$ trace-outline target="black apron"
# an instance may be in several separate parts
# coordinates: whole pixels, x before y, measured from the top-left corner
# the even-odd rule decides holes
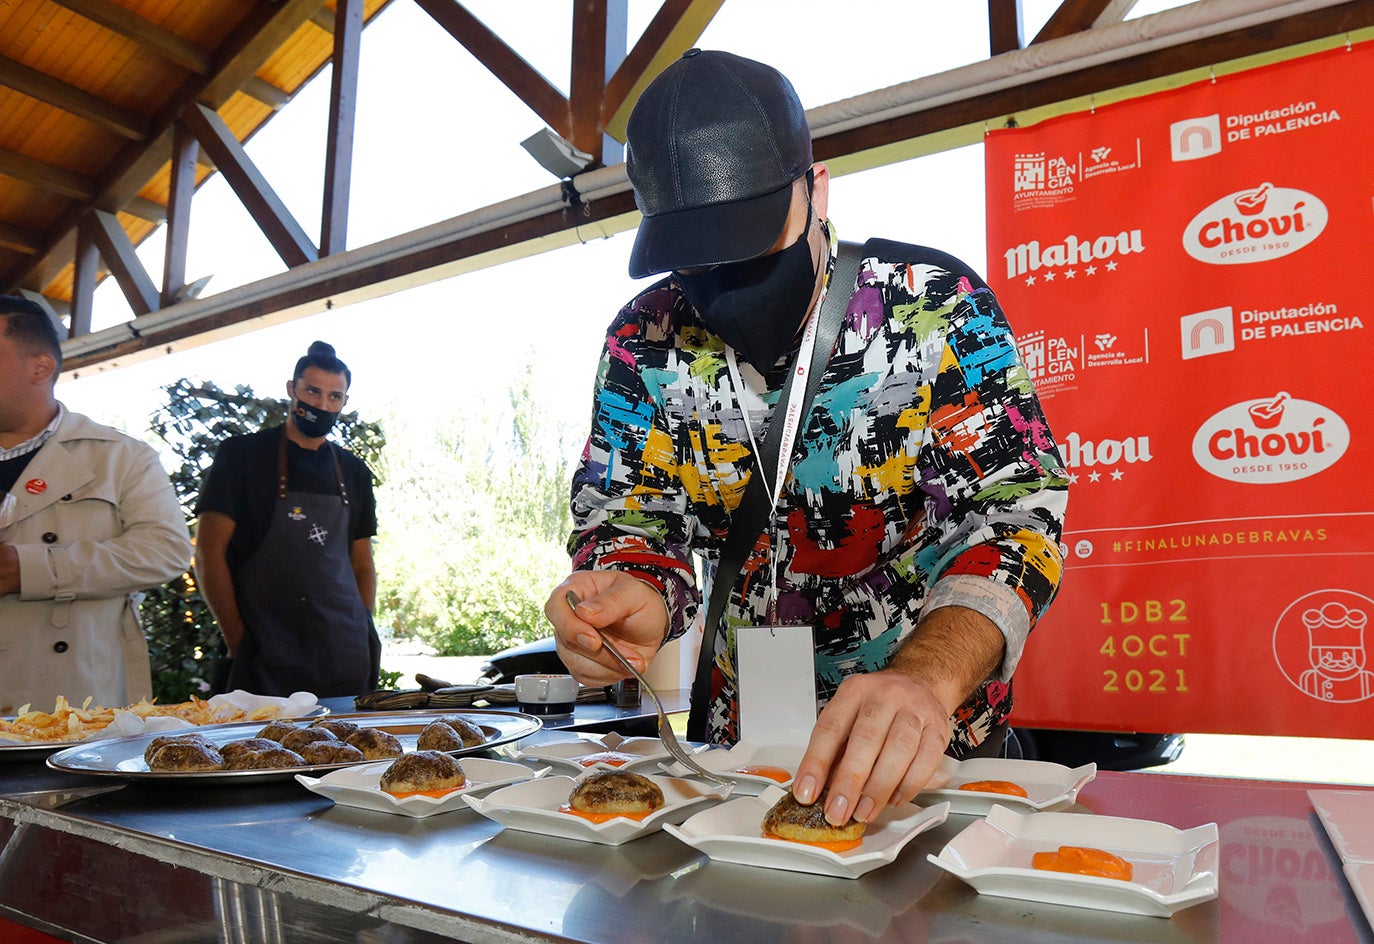
[[[246,632],[228,677],[228,688],[277,697],[304,690],[320,697],[353,696],[376,688],[381,644],[360,594],[351,565],[348,498],[337,454],[328,442],[320,448],[331,450],[339,495],[287,491],[287,436],[283,429],[278,456],[278,491],[271,524],[260,546],[234,573],[234,586]]]

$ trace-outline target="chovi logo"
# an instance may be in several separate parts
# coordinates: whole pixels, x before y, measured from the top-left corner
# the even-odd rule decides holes
[[[1241,483],[1272,484],[1296,481],[1327,469],[1341,458],[1349,443],[1349,427],[1339,415],[1318,403],[1291,398],[1287,392],[1279,392],[1276,396],[1243,402],[1226,407],[1205,421],[1194,435],[1192,447],[1195,460],[1206,471],[1221,478]]]
[[[1183,236],[1184,249],[1194,258],[1205,263],[1222,265],[1254,263],[1277,259],[1295,252],[1315,240],[1325,228],[1328,217],[1326,206],[1315,195],[1293,188],[1276,187],[1266,182],[1255,188],[1231,193],[1219,199],[1198,213],[1186,227]]]

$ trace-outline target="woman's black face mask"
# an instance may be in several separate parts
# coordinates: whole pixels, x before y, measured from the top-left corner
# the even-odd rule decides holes
[[[793,244],[778,252],[745,261],[717,266],[696,274],[675,273],[675,277],[689,302],[695,307],[710,330],[724,341],[761,374],[766,374],[790,346],[807,311],[816,284],[816,270],[809,241],[812,219],[812,209],[808,196],[808,211],[803,233]]]

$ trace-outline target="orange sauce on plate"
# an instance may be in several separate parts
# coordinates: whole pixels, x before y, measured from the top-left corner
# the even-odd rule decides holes
[[[734,769],[736,773],[762,777],[774,780],[780,783],[784,783],[792,779],[792,773],[782,768],[762,765],[747,765]]]
[[[965,791],[995,793],[1018,796],[1024,798],[1028,797],[1027,791],[1022,787],[1014,782],[999,780],[983,780],[970,782],[960,785],[958,789]]]
[[[763,830],[762,834],[764,838],[812,846],[838,853],[850,851],[859,847],[862,843],[862,838],[848,840],[826,841],[811,841],[791,839]]]
[[[559,812],[571,814],[585,819],[593,823],[603,823],[616,818],[624,818],[637,821],[641,821],[657,811],[607,813],[578,810],[565,803],[558,807]]]
[[[1032,858],[1032,865],[1036,869],[1095,876],[1130,881],[1133,875],[1133,867],[1131,863],[1112,853],[1090,847],[1062,846],[1055,852],[1036,852]]]
[[[576,763],[584,767],[590,767],[599,763],[614,767],[619,767],[633,761],[643,759],[639,756],[617,751],[608,750],[570,758]]]
[[[396,792],[388,791],[383,791],[396,798],[401,799],[414,796],[426,796],[434,798],[439,798],[474,785],[470,782],[463,784],[464,786],[429,790]]]

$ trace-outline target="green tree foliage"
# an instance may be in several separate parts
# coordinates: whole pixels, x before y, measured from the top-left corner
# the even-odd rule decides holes
[[[385,498],[379,496],[378,619],[395,636],[418,638],[445,655],[486,654],[549,634],[542,607],[550,588],[565,576],[569,567],[565,544],[571,523],[568,507],[568,460],[575,434],[557,427],[539,394],[532,371],[527,370],[502,397],[462,404],[461,415],[433,419],[409,415],[387,422],[395,444],[389,450],[393,473]]]
[[[257,397],[249,386],[239,385],[230,393],[211,383],[197,383],[184,378],[164,387],[167,402],[151,416],[150,428],[169,448],[175,460],[169,475],[194,534],[194,510],[202,481],[222,440],[283,422],[289,402],[283,399]],[[154,695],[162,702],[175,702],[206,693],[212,662],[221,652],[221,638],[218,627],[196,588],[194,575],[189,572],[148,593],[141,608],[150,650]],[[356,411],[340,415],[333,437],[369,464],[379,484],[385,471],[383,451],[387,441],[379,424],[360,419]]]

